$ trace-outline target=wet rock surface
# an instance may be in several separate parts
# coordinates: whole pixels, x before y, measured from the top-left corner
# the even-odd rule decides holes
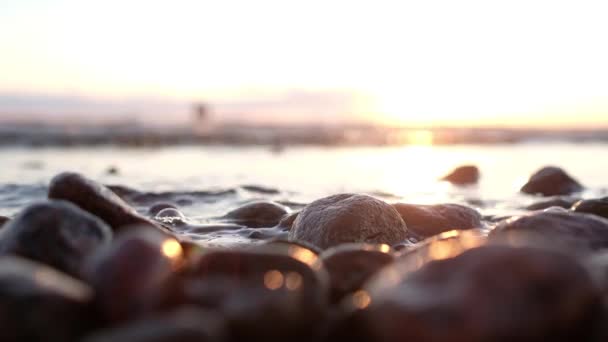
[[[521,188],[521,192],[532,194],[539,194],[545,196],[550,196],[567,195],[582,191],[583,187],[578,181],[573,178],[562,169],[557,167],[549,166],[539,170],[533,174],[525,185]]]
[[[10,221],[10,219],[9,218],[4,216],[0,216],[0,228],[3,227],[6,223]]]
[[[413,232],[415,236],[426,237],[432,236],[450,230],[463,230],[475,228],[479,228],[482,226],[480,213],[474,209],[464,206],[455,204],[422,205],[397,203],[393,205],[405,222],[409,232]]]
[[[339,194],[320,199],[311,203],[303,209],[295,220],[289,234],[290,239],[303,240],[313,244],[323,249],[343,243],[357,242],[394,244],[405,240],[407,236],[407,228],[398,212],[391,205],[370,196],[353,194]]]
[[[0,340],[5,342],[44,341],[76,341],[92,323],[88,305],[93,295],[92,289],[80,281],[58,272],[47,266],[16,257],[6,257],[0,257],[0,327]]]
[[[384,341],[548,341],[597,340],[602,307],[599,294],[586,270],[575,260],[563,254],[532,248],[517,248],[506,246],[486,246],[472,249],[452,258],[430,262],[414,273],[402,273],[398,265],[386,271],[387,278],[378,277],[366,286],[366,291],[359,297],[353,297],[353,304],[365,309],[365,322],[372,340]],[[399,276],[400,280],[387,276],[390,272]]]
[[[491,238],[497,240],[510,238],[524,240],[528,243],[540,245],[551,248],[563,248],[583,252],[601,249],[608,247],[608,220],[594,215],[577,213],[559,208],[552,208],[545,211],[541,211],[521,216],[517,216],[500,222],[490,234]]]
[[[141,317],[145,314],[156,311],[161,306],[176,268],[180,266],[183,256],[181,245],[174,239],[154,230],[133,228],[135,229],[118,236],[115,242],[107,248],[100,250],[88,259],[85,271],[85,279],[94,287],[96,296],[95,300],[97,309],[102,320],[109,323],[118,323]]]
[[[157,226],[149,220],[140,215],[112,191],[106,187],[96,182],[76,173],[67,172],[57,175],[51,182],[48,192],[49,199],[59,199],[71,202],[83,209],[99,217],[107,223],[116,231],[132,225],[142,225]]]
[[[48,201],[31,205],[24,210],[0,231],[0,255],[15,254],[50,265],[69,274],[78,276],[81,271],[83,260],[97,249],[109,244],[112,237],[112,231],[103,221],[68,202],[62,201]]]
[[[456,168],[448,174],[441,178],[441,179],[457,185],[462,185],[473,184],[477,183],[480,177],[480,173],[478,168],[473,165],[464,165]]]
[[[288,209],[283,206],[273,202],[253,202],[240,207],[229,212],[222,219],[235,223],[255,228],[262,227],[272,227],[277,225],[286,214],[288,214]]]
[[[330,248],[321,254],[322,261],[329,274],[330,282],[330,299],[333,303],[337,303],[346,295],[360,290],[365,282],[376,272],[393,261],[393,255],[389,253],[391,248],[387,245],[353,244],[344,244],[339,246]]]
[[[576,212],[593,214],[604,218],[608,219],[608,196],[603,198],[582,200],[577,202],[572,206],[572,210]]]

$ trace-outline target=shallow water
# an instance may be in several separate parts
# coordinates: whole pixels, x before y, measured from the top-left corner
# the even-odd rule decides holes
[[[289,147],[279,153],[263,146],[249,147],[219,146],[183,146],[148,149],[115,147],[77,148],[37,148],[13,147],[0,149],[0,215],[12,216],[25,205],[45,197],[47,184],[54,175],[63,171],[76,171],[105,184],[122,185],[142,191],[154,192],[150,200],[132,204],[144,215],[152,202],[166,200],[178,203],[180,209],[192,224],[207,224],[218,222],[215,218],[244,203],[260,199],[279,201],[295,210],[303,204],[323,196],[340,192],[365,192],[392,202],[429,203],[452,202],[466,204],[478,209],[485,215],[507,215],[516,213],[524,206],[538,200],[531,196],[519,194],[518,189],[532,172],[545,165],[561,166],[588,188],[581,197],[596,197],[608,193],[608,178],[604,175],[608,167],[608,144],[602,143],[575,144],[569,143],[526,143],[505,145],[407,146],[399,147]],[[457,187],[436,180],[454,167],[466,163],[476,164],[483,174],[479,185],[468,187]],[[219,241],[242,240],[243,234],[236,235],[232,229],[215,235]],[[112,166],[118,169],[117,175],[106,172]]]

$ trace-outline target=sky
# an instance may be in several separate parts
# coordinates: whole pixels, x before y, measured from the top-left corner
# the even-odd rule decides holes
[[[558,128],[608,126],[608,46],[606,42],[608,1],[508,0],[423,1],[233,0],[212,1],[200,0],[0,0],[0,117],[111,117],[138,116],[148,120],[186,120],[193,102],[202,101],[210,103],[216,116],[233,120],[282,123],[333,122],[369,122],[393,125],[430,126],[536,126]]]

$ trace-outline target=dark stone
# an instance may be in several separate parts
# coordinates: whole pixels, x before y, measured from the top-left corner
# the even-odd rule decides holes
[[[307,249],[317,255],[321,254],[322,250],[316,246],[312,244],[305,241],[300,240],[296,240],[292,241],[284,238],[276,238],[268,241],[267,244],[271,245],[275,248],[283,249],[285,253],[288,253],[289,249],[293,247],[299,247]]]
[[[148,210],[148,214],[153,217],[154,217],[162,210],[168,208],[179,209],[173,204],[164,202],[160,202],[151,206]]]
[[[453,258],[430,262],[414,273],[402,272],[406,261],[389,266],[370,282],[360,296],[351,298],[352,305],[366,308],[367,327],[378,341],[594,341],[601,321],[601,298],[588,273],[575,259],[560,253],[534,248],[517,248],[505,246],[487,246],[471,249]]]
[[[306,341],[316,340],[323,331],[325,319],[327,291],[327,276],[316,254],[306,249],[291,245],[287,252],[270,245],[265,245],[255,249],[214,251],[203,254],[195,264],[191,275],[183,283],[180,292],[184,295],[186,303],[193,303],[220,313],[226,318],[229,333],[232,341]]]
[[[603,198],[595,199],[582,200],[576,203],[572,206],[572,210],[576,212],[593,214],[608,219],[608,196]]]
[[[106,169],[106,173],[109,175],[115,175],[119,174],[119,169],[115,166],[111,166]]]
[[[547,209],[551,207],[558,207],[562,208],[567,209],[571,208],[573,204],[577,202],[580,199],[569,197],[561,196],[549,199],[540,201],[532,204],[526,207],[525,209],[530,210],[542,210]]]
[[[478,182],[480,175],[479,169],[473,165],[466,165],[458,167],[442,178],[442,180],[448,181],[451,183],[459,185],[473,184]]]
[[[331,248],[322,253],[321,256],[323,263],[328,272],[330,280],[330,302],[337,303],[347,294],[360,290],[365,282],[376,272],[380,269],[393,261],[393,256],[389,253],[391,248],[387,245],[353,244],[342,244]]]
[[[76,276],[80,275],[83,260],[98,248],[109,244],[112,238],[112,231],[103,221],[68,202],[62,201],[49,201],[31,205],[24,210],[1,230],[0,237],[0,255],[13,254],[18,255],[50,265],[69,274]]]
[[[96,291],[96,302],[101,318],[110,323],[123,322],[132,319],[138,318],[155,310],[161,306],[171,283],[171,278],[174,272],[183,262],[183,254],[180,244],[174,239],[154,230],[134,228],[130,231],[118,236],[112,245],[99,251],[87,261],[86,278]]]
[[[265,187],[256,185],[242,185],[241,188],[250,192],[265,194],[272,195],[281,193],[280,192],[280,191],[274,188]]]
[[[550,196],[567,195],[584,190],[583,186],[569,175],[561,168],[549,166],[541,169],[532,175],[526,184],[521,189],[522,192],[530,194],[539,194],[545,196]]]
[[[0,262],[0,327],[0,341],[7,342],[50,341],[74,341],[91,327],[91,318],[87,307],[93,295],[92,289],[82,282],[57,271],[47,266],[16,257],[1,257]]]
[[[9,218],[4,216],[0,216],[0,227],[2,227],[7,223],[11,220]]]
[[[594,215],[577,213],[559,208],[554,208],[543,211],[535,212],[526,215],[513,217],[500,222],[489,235],[494,240],[507,239],[511,237],[527,243],[558,249],[564,248],[584,252],[608,247],[608,220]]]
[[[289,214],[284,215],[279,222],[277,226],[278,227],[282,229],[287,231],[291,230],[292,227],[294,222],[298,216],[300,212],[301,211],[296,211],[298,212],[293,212]]]
[[[220,341],[224,333],[223,320],[218,316],[204,310],[186,307],[171,313],[164,314],[146,318],[115,327],[95,332],[95,333],[84,338],[81,342],[197,342]]]
[[[272,227],[277,225],[283,216],[288,213],[287,209],[281,205],[273,202],[252,202],[229,212],[222,218],[232,222],[254,228],[265,227]]]
[[[421,205],[397,203],[393,205],[407,225],[409,232],[412,232],[421,237],[427,237],[451,230],[463,230],[482,227],[481,216],[475,209],[456,204]]]
[[[61,199],[69,201],[75,204],[81,208],[101,218],[112,227],[115,232],[129,226],[137,225],[160,226],[140,215],[112,191],[104,186],[79,174],[75,173],[66,172],[60,174],[53,178],[49,187],[48,197],[52,199]]]
[[[358,242],[395,244],[407,239],[407,229],[406,225],[395,208],[385,202],[366,195],[350,194],[339,194],[317,200],[306,206],[300,213],[294,222],[289,234],[290,239],[303,240],[313,244],[323,249],[343,243]]]

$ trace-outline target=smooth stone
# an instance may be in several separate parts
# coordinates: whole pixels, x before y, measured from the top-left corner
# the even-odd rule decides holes
[[[300,211],[296,211],[289,214],[284,215],[281,219],[277,225],[277,227],[287,231],[291,230],[293,224],[300,213]]]
[[[608,197],[604,197],[605,198],[583,200],[579,201],[572,206],[572,210],[576,212],[593,214],[608,219]]]
[[[386,245],[356,244],[343,244],[324,251],[321,256],[324,265],[328,272],[330,280],[330,299],[332,303],[337,303],[346,295],[361,289],[364,283],[376,272],[383,267],[391,263],[394,258],[390,253],[390,247]]]
[[[116,238],[112,245],[100,250],[87,260],[85,277],[96,291],[96,305],[103,320],[109,323],[117,323],[137,318],[154,311],[161,307],[166,294],[169,289],[173,274],[183,264],[183,252],[180,244],[174,239],[154,230],[134,228]]]
[[[169,208],[178,209],[174,204],[170,203],[163,202],[159,202],[151,206],[148,210],[148,214],[153,217],[155,217],[161,210]]]
[[[407,239],[407,226],[395,208],[387,203],[367,195],[351,194],[339,194],[317,200],[306,206],[300,213],[294,222],[288,237],[293,240],[303,240],[313,244],[322,249],[326,249],[339,244],[355,242],[395,244]]]
[[[74,276],[80,276],[83,260],[97,249],[110,243],[113,235],[110,227],[98,218],[70,203],[65,201],[47,201],[31,205],[22,211],[0,231],[0,255],[12,254],[17,255],[46,264]]]
[[[481,216],[476,210],[468,207],[456,204],[421,205],[397,203],[393,205],[407,225],[409,232],[413,232],[420,237],[429,237],[446,231],[455,230],[464,230],[482,227]]]
[[[545,196],[550,196],[567,195],[584,190],[583,186],[569,175],[562,168],[549,166],[541,169],[534,173],[520,191],[529,194],[539,194]]]
[[[574,259],[564,254],[535,248],[517,248],[505,246],[485,246],[468,250],[456,257],[430,262],[414,273],[403,272],[400,268],[403,264],[397,262],[383,270],[366,285],[364,292],[349,299],[353,308],[363,309],[370,335],[379,341],[595,341],[602,323],[602,310],[601,298],[597,289],[586,270]]]
[[[530,210],[542,210],[547,209],[551,207],[558,207],[562,208],[567,209],[571,208],[573,204],[574,204],[581,199],[563,196],[559,196],[551,199],[539,201],[525,207],[525,209]]]
[[[291,240],[284,238],[275,238],[268,241],[267,244],[271,245],[275,248],[283,249],[286,253],[292,248],[303,248],[307,249],[317,255],[321,254],[322,250],[316,246],[312,244],[305,241],[299,240]]]
[[[195,262],[190,275],[181,286],[181,291],[173,291],[183,295],[185,303],[191,303],[220,312],[226,319],[231,341],[253,340],[258,341],[306,341],[317,340],[323,331],[327,301],[327,276],[317,255],[307,249],[292,245],[287,252],[272,245],[264,245],[254,249],[210,251],[204,254]]]
[[[477,183],[480,177],[480,173],[478,168],[473,165],[465,165],[458,167],[445,176],[440,179],[444,180],[450,182],[450,183],[460,185],[473,184]]]
[[[60,199],[69,201],[75,204],[81,208],[99,217],[111,226],[114,231],[119,231],[126,227],[136,225],[145,225],[159,227],[159,225],[148,219],[140,215],[112,191],[103,185],[76,173],[64,172],[54,177],[51,181],[48,192],[48,197],[52,199]]]
[[[560,208],[551,208],[544,211],[540,211],[520,216],[516,216],[500,222],[496,226],[489,236],[493,240],[513,240],[525,244],[531,244],[549,248],[566,249],[576,252],[585,252],[608,247],[608,220],[594,215],[577,213]]]
[[[16,257],[0,257],[0,327],[0,341],[7,342],[50,341],[75,341],[92,326],[89,304],[93,295],[93,290],[86,284],[78,280],[39,263]]]
[[[276,226],[279,222],[289,211],[283,206],[273,202],[253,202],[240,207],[229,212],[222,218],[228,220],[231,222],[254,228],[267,227],[271,227]]]
[[[83,339],[82,342],[196,342],[221,341],[224,334],[223,319],[214,314],[204,310],[192,307],[185,307],[173,312],[160,315],[156,315],[99,331],[97,331]]]
[[[2,227],[11,220],[10,219],[10,218],[4,216],[0,216],[0,227]]]
[[[272,195],[281,193],[280,192],[280,191],[274,188],[265,187],[256,185],[242,185],[241,188],[250,192],[265,194]]]

